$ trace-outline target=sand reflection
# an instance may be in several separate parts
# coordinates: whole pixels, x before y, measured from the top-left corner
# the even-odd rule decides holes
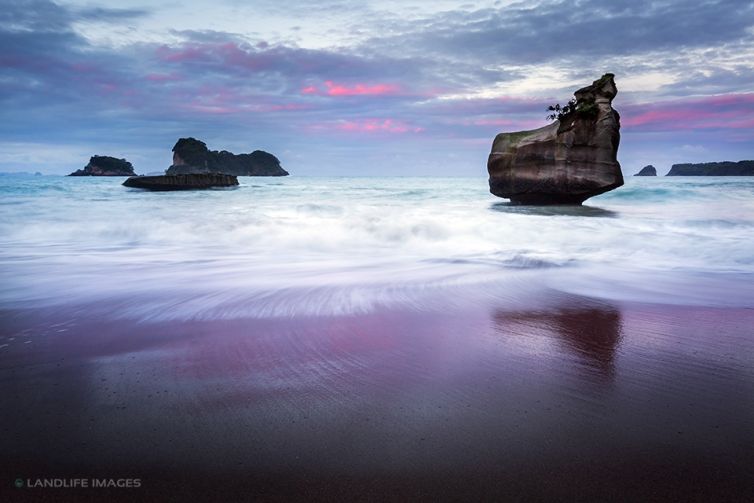
[[[622,336],[622,318],[619,308],[610,304],[594,304],[584,305],[579,304],[545,311],[497,311],[494,315],[494,322],[498,332],[508,337],[543,337],[551,339],[555,344],[551,346],[557,353],[564,348],[572,356],[576,358],[588,375],[609,379],[614,376],[616,355]]]

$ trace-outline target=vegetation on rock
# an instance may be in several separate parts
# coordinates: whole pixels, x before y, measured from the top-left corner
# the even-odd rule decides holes
[[[556,120],[561,121],[575,114],[579,117],[584,118],[595,118],[598,112],[598,108],[593,99],[584,99],[580,101],[573,97],[566,105],[562,106],[559,104],[549,106],[547,110],[553,112],[545,117],[549,120]]]

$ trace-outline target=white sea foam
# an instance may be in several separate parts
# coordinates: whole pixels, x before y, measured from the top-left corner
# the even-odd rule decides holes
[[[436,310],[450,302],[477,302],[481,296],[512,303],[549,289],[619,300],[682,304],[754,307],[751,284],[754,268],[754,181],[744,178],[684,178],[628,179],[625,187],[588,201],[586,207],[517,207],[488,194],[485,179],[371,178],[242,178],[240,188],[228,191],[151,193],[120,187],[120,178],[3,178],[1,182],[0,263],[0,306],[76,305],[142,319],[317,315],[368,311],[383,306]]]

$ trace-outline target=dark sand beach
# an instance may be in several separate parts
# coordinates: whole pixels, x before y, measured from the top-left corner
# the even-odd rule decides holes
[[[486,305],[438,312],[383,310],[360,315],[257,319],[141,322],[88,316],[77,310],[3,311],[0,365],[1,501],[212,501],[482,501],[750,501],[754,491],[754,310],[609,303],[560,293],[546,307],[528,311]],[[54,477],[139,478],[141,487],[116,489],[14,488],[14,480]]]

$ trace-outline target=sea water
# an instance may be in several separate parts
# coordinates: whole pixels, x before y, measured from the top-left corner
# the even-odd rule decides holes
[[[582,206],[517,206],[489,194],[486,178],[402,178],[239,177],[240,187],[205,191],[150,192],[122,187],[122,177],[4,176],[0,178],[0,309],[68,308],[101,315],[146,320],[335,315],[368,312],[383,307],[418,310],[445,309],[449,306],[493,299],[496,305],[531,305],[560,292],[607,300],[659,304],[754,308],[754,177],[628,177],[623,187],[589,200]]]

